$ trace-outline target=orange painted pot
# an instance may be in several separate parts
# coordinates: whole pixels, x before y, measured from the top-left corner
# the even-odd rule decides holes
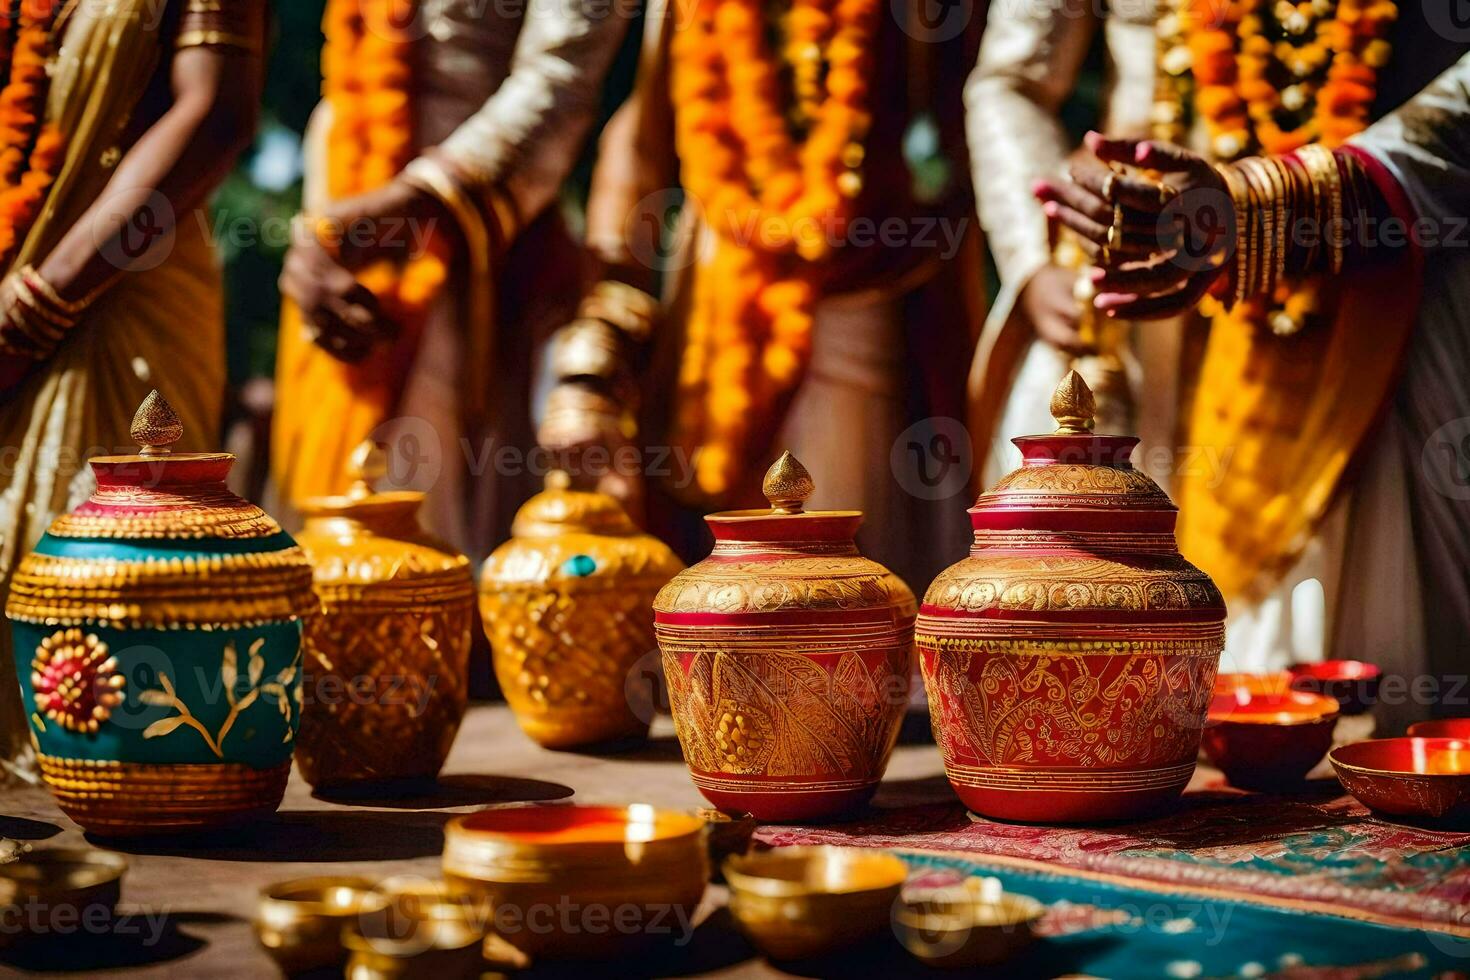
[[[654,601],[655,621],[676,729],[692,778],[705,797],[718,809],[748,813],[763,821],[805,821],[835,817],[864,804],[875,792],[893,747],[908,698],[916,602],[910,590],[886,568],[859,555],[853,539],[863,517],[856,511],[805,512],[802,504],[814,489],[810,475],[787,453],[767,473],[765,487],[772,509],[721,513],[707,518],[716,542],[711,556],[673,578]]]
[[[1339,712],[1338,703],[1330,697],[1302,692],[1255,695],[1242,691],[1214,697],[1201,743],[1207,755],[1235,787],[1257,790],[1281,789],[1301,782],[1331,748]]]
[[[1136,818],[1174,800],[1191,778],[1223,643],[1224,600],[1208,577],[1180,556],[1173,536],[1177,510],[1153,480],[1130,466],[1134,437],[1092,435],[1093,397],[1080,377],[1072,371],[1051,400],[1057,433],[1016,439],[1025,463],[984,494],[970,511],[975,536],[969,557],[941,573],[928,590],[916,626],[916,641],[929,697],[933,725],[953,788],[971,809],[986,816],[1019,821],[1088,822]]]
[[[1459,826],[1470,825],[1470,741],[1447,738],[1404,737],[1363,741],[1335,748],[1329,758],[1344,788],[1360,802],[1374,810],[1390,815],[1450,821]]]

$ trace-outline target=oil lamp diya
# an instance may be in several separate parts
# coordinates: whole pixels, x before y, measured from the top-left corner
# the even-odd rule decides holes
[[[804,503],[815,490],[811,475],[787,452],[767,471],[763,488],[771,509],[717,513],[706,518],[716,540],[710,557],[676,576],[654,600],[655,619],[677,734],[695,784],[714,806],[769,821],[801,821],[833,817],[863,804],[875,793],[897,736],[909,687],[915,600],[907,586],[883,566],[860,555],[853,539],[863,517],[858,511],[804,511]]]
[[[971,809],[984,816],[1020,821],[1081,822],[1129,819],[1146,813],[1177,797],[1192,775],[1223,643],[1224,602],[1209,577],[1180,557],[1174,536],[1177,509],[1157,484],[1129,463],[1135,437],[1093,434],[1093,396],[1077,372],[1070,372],[1053,395],[1050,409],[1060,425],[1054,434],[1017,438],[1024,464],[981,495],[970,512],[975,535],[970,556],[938,575],[926,594],[915,635],[936,734],[954,790]]]
[[[546,489],[521,507],[512,526],[512,538],[495,550],[482,571],[480,601],[497,679],[522,730],[535,741],[551,749],[646,739],[654,711],[650,690],[628,680],[641,658],[655,650],[651,604],[655,595],[683,566],[670,549],[656,538],[638,531],[619,503],[608,494],[570,489],[568,475],[557,470],[548,476]]]
[[[6,611],[12,625],[18,674],[43,777],[63,811],[86,830],[103,835],[156,833],[243,820],[274,811],[284,793],[300,712],[302,622],[316,611],[309,564],[296,544],[265,512],[230,493],[224,482],[235,457],[221,453],[177,454],[170,449],[184,434],[176,415],[156,390],[143,402],[131,427],[139,453],[91,460],[98,487],[88,502],[54,522],[14,575]]]
[[[351,464],[354,483],[345,495],[312,499],[302,507],[306,522],[298,541],[313,566],[313,585],[323,611],[304,631],[307,692],[295,754],[302,776],[314,787],[328,790],[435,778],[445,761],[466,709],[469,655],[475,616],[475,587],[468,559],[423,530],[416,517],[425,495],[417,492],[373,492],[372,485],[386,473],[386,455],[369,441],[356,449]]]

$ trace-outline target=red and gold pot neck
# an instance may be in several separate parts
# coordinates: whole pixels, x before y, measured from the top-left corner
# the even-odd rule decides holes
[[[54,537],[112,538],[258,538],[280,533],[280,527],[263,510],[231,493],[225,483],[236,457],[227,453],[175,453],[172,448],[184,435],[180,419],[157,389],[141,403],[130,428],[130,435],[139,445],[138,453],[95,457],[89,461],[98,485],[92,497],[71,513],[60,516],[48,531]]]
[[[1168,535],[1171,550],[1177,509],[1164,491],[1147,475],[1133,468],[1130,455],[1138,443],[1137,437],[1094,433],[1095,399],[1080,374],[1071,370],[1054,392],[1049,408],[1059,427],[1051,434],[1020,437],[1012,441],[1022,452],[1023,464],[981,495],[969,513],[979,541],[987,532],[1031,531],[1133,533],[1143,535]]]
[[[771,506],[767,509],[728,511],[709,515],[705,518],[716,541],[712,557],[773,548],[811,554],[857,554],[854,538],[864,518],[861,511],[806,511],[805,505],[815,491],[815,483],[807,469],[789,451],[785,451],[768,470],[763,481],[763,492]]]

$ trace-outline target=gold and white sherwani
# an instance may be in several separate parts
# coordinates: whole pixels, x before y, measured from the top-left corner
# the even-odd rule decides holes
[[[417,147],[451,163],[488,222],[499,247],[488,272],[460,256],[423,332],[405,390],[386,425],[372,434],[395,450],[394,483],[429,492],[424,518],[434,532],[474,559],[483,559],[506,533],[515,507],[538,487],[524,457],[495,467],[492,450],[509,444],[525,453],[534,445],[528,416],[535,339],[569,319],[583,284],[580,255],[553,205],[598,116],[603,80],[631,21],[627,7],[590,0],[532,0],[526,3],[497,4],[474,0],[424,0],[416,24],[413,110]],[[331,102],[323,100],[307,128],[306,212],[319,214],[329,201],[327,182]],[[471,395],[485,401],[482,426],[470,422],[462,408]],[[277,480],[288,487],[289,453],[276,446]],[[489,292],[490,300],[477,306],[471,298]]]

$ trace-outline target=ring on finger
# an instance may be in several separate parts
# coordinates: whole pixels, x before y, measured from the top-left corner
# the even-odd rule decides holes
[[[1118,174],[1110,169],[1106,174],[1103,179],[1101,187],[1101,193],[1104,199],[1111,203],[1114,199],[1114,192]]]
[[[1161,207],[1166,206],[1178,193],[1176,189],[1166,182],[1161,181],[1157,185],[1157,189],[1159,197],[1159,203]]]

